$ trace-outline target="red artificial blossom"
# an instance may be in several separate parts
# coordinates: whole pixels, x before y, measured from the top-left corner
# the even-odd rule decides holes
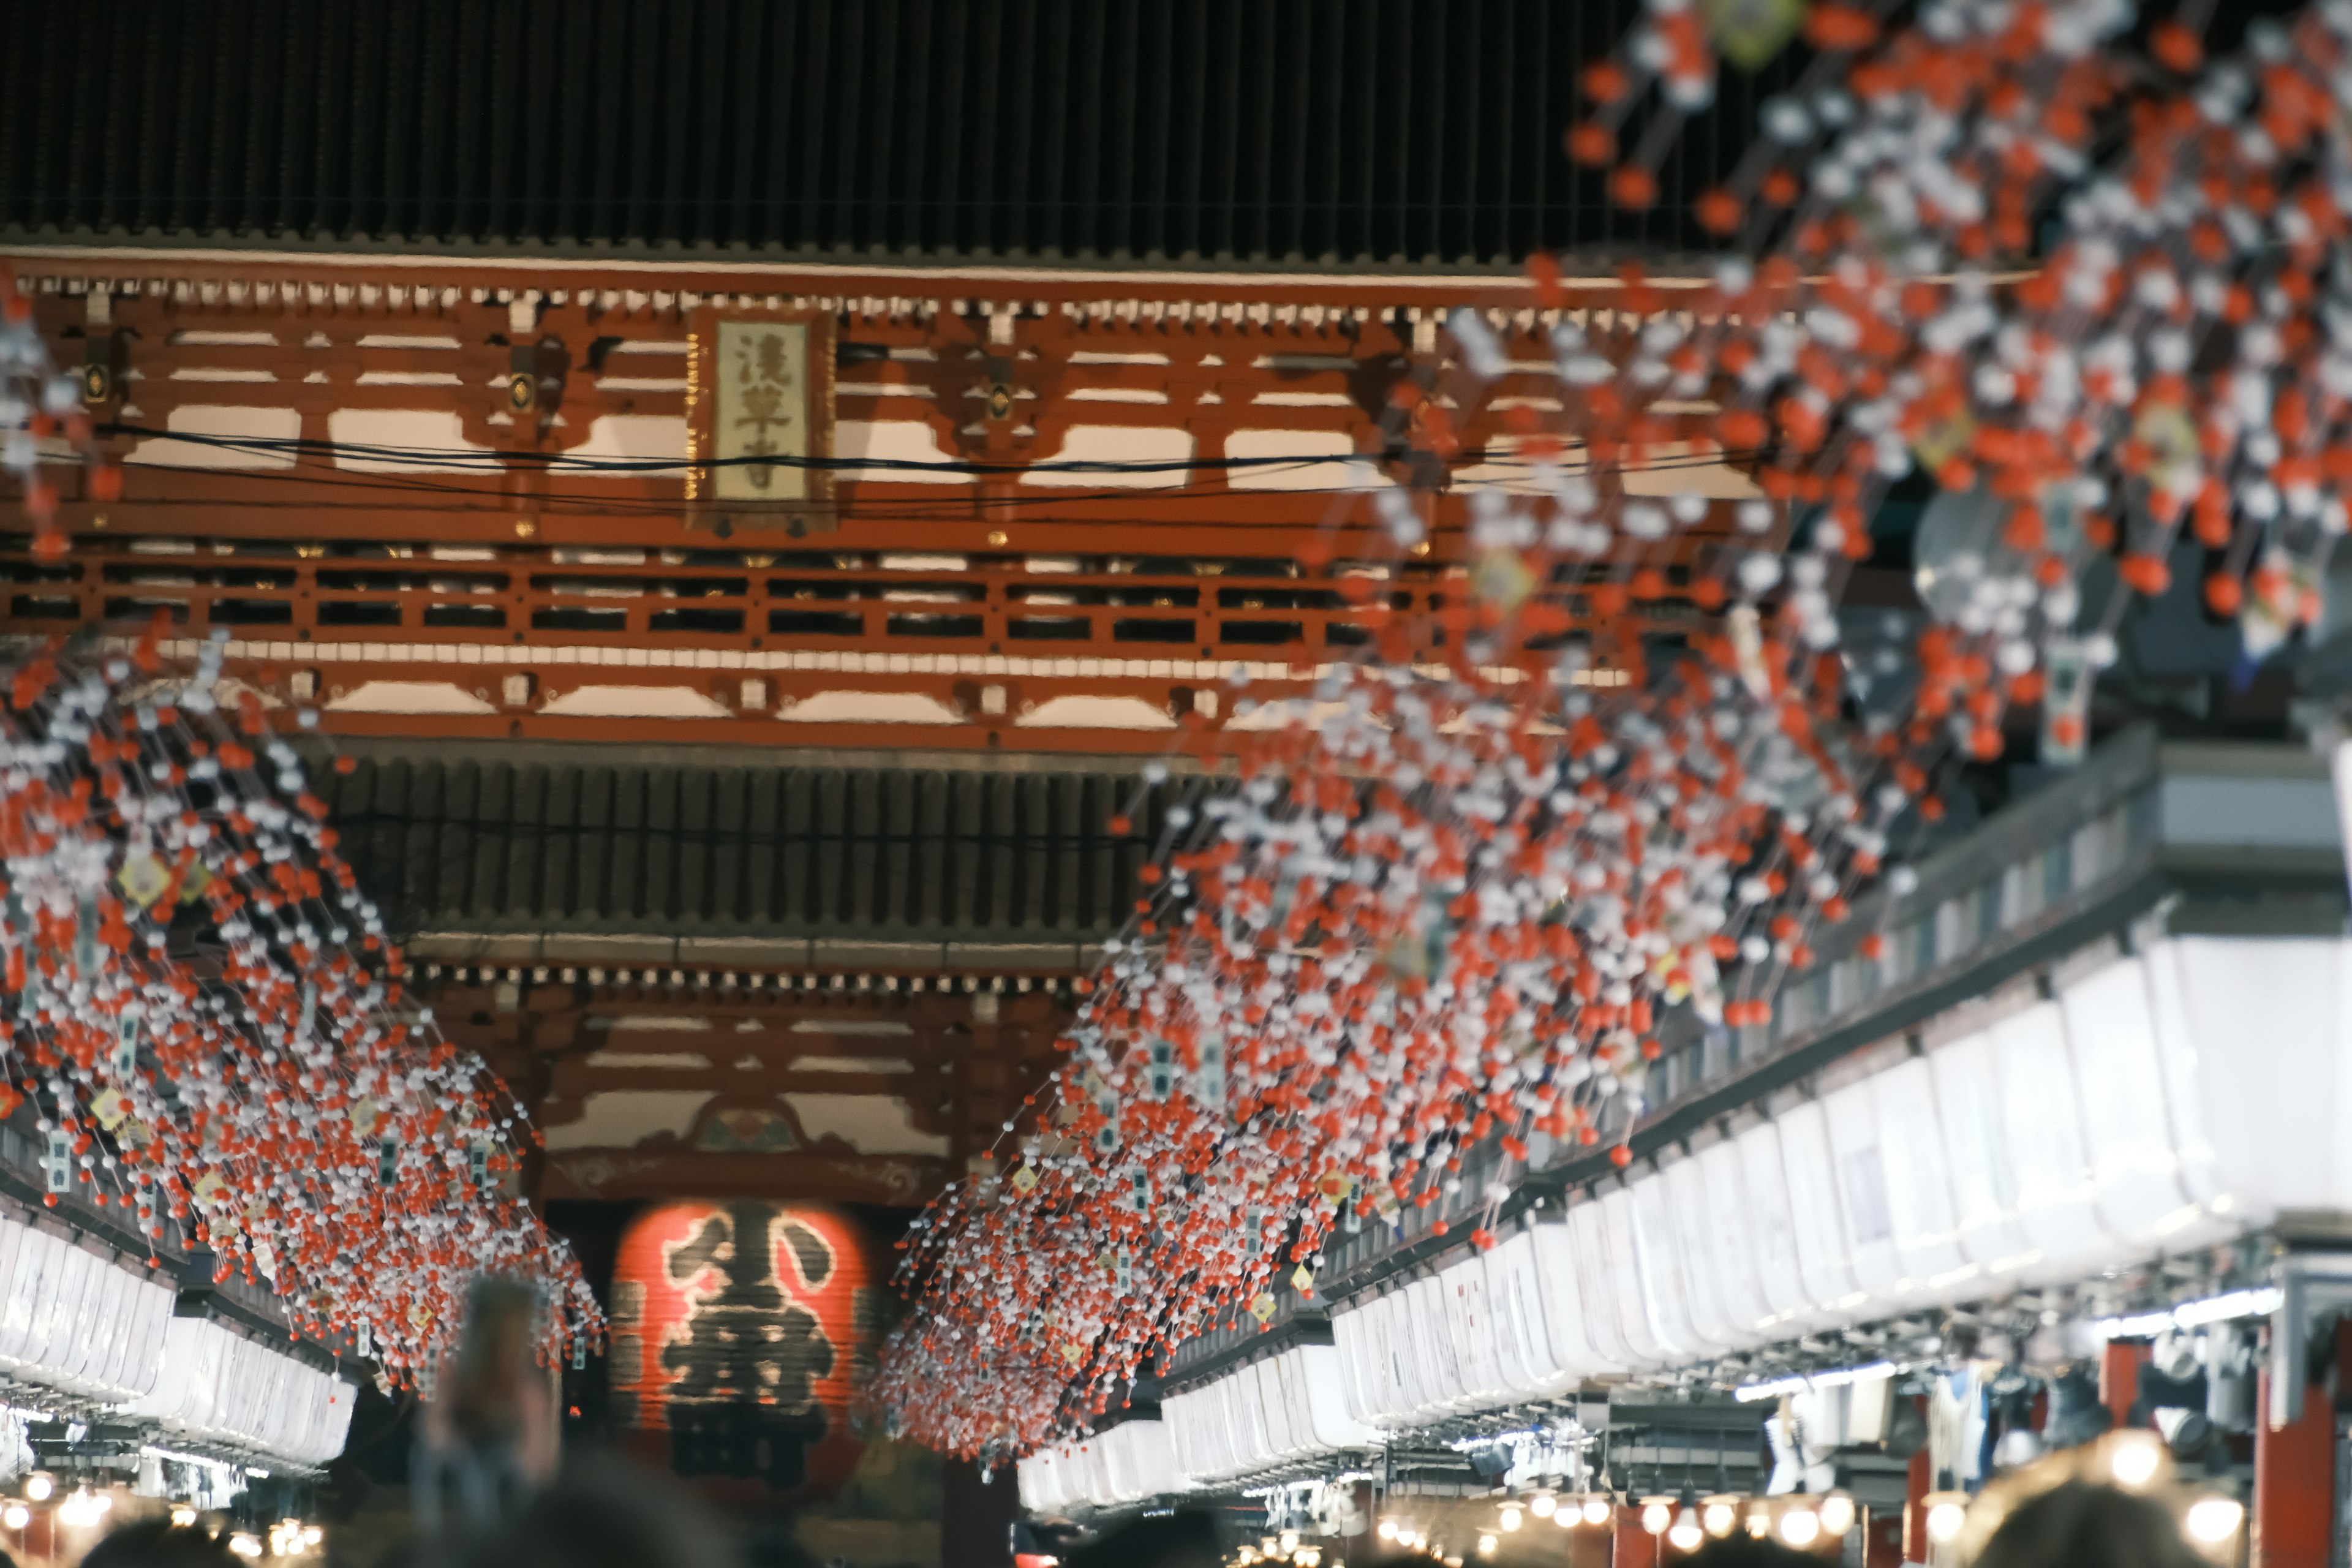
[[[1727,183],[1696,209],[1727,248],[1706,277],[1616,276],[1616,310],[1561,316],[1539,374],[1502,347],[1508,314],[1562,307],[1562,264],[1538,257],[1526,295],[1454,314],[1448,353],[1400,398],[1397,431],[1431,448],[1506,392],[1511,445],[1455,479],[1473,502],[1468,573],[1432,626],[1360,594],[1368,649],[1306,700],[1261,710],[1234,788],[1168,811],[1169,840],[1014,1148],[935,1205],[910,1240],[906,1277],[919,1296],[873,1393],[897,1428],[950,1452],[1002,1458],[1082,1428],[1167,1346],[1265,1314],[1282,1280],[1302,1288],[1335,1226],[1382,1222],[1456,1179],[1465,1149],[1492,1140],[1509,1170],[1550,1147],[1612,1144],[1622,1165],[1668,1012],[1735,1026],[1764,1021],[1778,984],[1894,865],[1904,826],[1940,815],[1935,781],[1956,761],[2000,755],[2006,728],[2037,709],[2050,755],[2080,751],[2091,676],[2113,658],[2118,617],[2201,551],[2200,598],[2260,658],[2313,619],[2352,482],[2352,271],[2345,268],[2352,10],[2250,23],[2242,53],[2214,60],[2182,21],[2162,21],[2136,53],[2124,0],[1933,1],[1906,27],[1844,4],[1707,7],[1655,0],[1620,50],[1581,82],[1592,112],[1568,141],[1629,208],[1652,203],[1679,118],[1711,102],[1721,58],[1752,68],[1801,30],[1814,55]],[[1889,486],[1921,471],[1938,488],[1917,548],[1927,616],[1899,672],[1847,660],[1838,600]],[[1402,559],[1426,534],[1421,500],[1391,486],[1361,499]],[[1711,612],[1673,653],[1653,633],[1666,598]],[[1717,504],[1667,476],[1704,463]]]
[[[505,1185],[539,1134],[497,1078],[438,1033],[375,906],[362,892],[292,747],[270,732],[258,696],[220,680],[218,633],[189,673],[167,671],[152,633],[125,654],[88,658],[50,648],[8,674],[0,729],[0,1113],[33,1102],[51,1162],[156,1244],[210,1248],[223,1279],[234,1271],[277,1291],[297,1331],[359,1333],[395,1384],[429,1376],[475,1277],[490,1272],[535,1282],[550,1303],[540,1340],[546,1359],[602,1338],[604,1321],[573,1258]]]

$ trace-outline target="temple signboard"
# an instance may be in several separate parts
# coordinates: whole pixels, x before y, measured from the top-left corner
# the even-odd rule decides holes
[[[833,334],[829,319],[806,313],[704,321],[693,336],[689,420],[698,462],[688,479],[698,521],[725,535],[744,529],[777,529],[793,536],[835,528],[829,463],[833,446]]]

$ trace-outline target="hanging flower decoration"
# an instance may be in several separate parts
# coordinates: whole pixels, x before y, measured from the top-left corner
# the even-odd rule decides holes
[[[2137,37],[2122,0],[1934,1],[1896,29],[1883,10],[1787,0],[1654,0],[1622,49],[1581,83],[1593,112],[1567,140],[1625,207],[1651,205],[1682,119],[1710,103],[1721,61],[1751,68],[1800,33],[1813,53],[1727,184],[1696,205],[1727,251],[1706,277],[1660,281],[1624,268],[1612,326],[1572,312],[1549,337],[1556,415],[1542,414],[1503,313],[1457,312],[1449,354],[1398,398],[1393,429],[1446,456],[1448,433],[1507,385],[1513,482],[1473,493],[1466,595],[1426,626],[1360,595],[1370,650],[1250,746],[1235,789],[1169,812],[1170,840],[1005,1167],[958,1186],[916,1227],[904,1275],[920,1298],[889,1350],[874,1397],[900,1429],[952,1452],[1005,1458],[1085,1426],[1166,1346],[1266,1311],[1279,1279],[1305,1292],[1328,1232],[1429,1201],[1481,1140],[1519,1163],[1536,1138],[1628,1151],[1666,1014],[1747,1025],[1871,879],[1907,885],[1892,855],[1940,806],[1935,781],[1956,761],[2000,755],[2005,727],[2037,711],[2045,757],[2080,755],[2092,677],[2114,659],[2120,616],[2202,549],[2201,603],[2259,659],[2313,620],[2352,481],[2352,276],[2341,245],[2352,194],[2352,6],[2248,24],[2243,52],[2210,61],[2196,30],[2168,18]],[[1915,554],[1924,612],[1899,669],[1853,658],[1839,596],[1888,489],[1916,472],[1935,484]],[[1736,503],[1628,492],[1632,477],[1696,458],[1743,468],[1759,493]],[[1369,500],[1401,554],[1423,541],[1420,498],[1388,489]],[[1536,258],[1532,304],[1565,305],[1557,265]],[[1702,611],[1680,650],[1645,633]]]
[[[540,1344],[547,1359],[601,1342],[604,1321],[574,1259],[504,1187],[540,1136],[496,1076],[443,1037],[407,992],[401,953],[344,861],[292,747],[270,734],[257,694],[222,684],[220,632],[191,671],[166,670],[152,630],[122,658],[29,643],[0,674],[0,1119],[31,1107],[50,1189],[121,1208],[153,1245],[210,1249],[218,1267],[275,1289],[295,1332],[351,1332],[395,1384],[430,1378],[473,1279],[492,1272],[535,1282],[550,1304]],[[26,298],[0,269],[0,465],[18,482],[39,559],[65,553],[47,467],[79,468],[91,500],[118,497],[121,471],[100,459],[75,382],[54,372]]]
[[[408,991],[402,956],[345,862],[292,747],[268,731],[259,698],[247,689],[224,706],[218,636],[184,679],[165,673],[152,633],[131,655],[93,661],[47,649],[13,668],[0,714],[0,1114],[32,1106],[52,1192],[86,1192],[97,1205],[117,1205],[155,1246],[210,1248],[221,1279],[235,1271],[277,1290],[296,1331],[352,1331],[395,1382],[428,1375],[473,1279],[488,1271],[536,1282],[551,1304],[541,1346],[548,1358],[600,1337],[603,1321],[575,1262],[504,1185],[539,1137],[502,1083],[443,1037]]]
[[[20,510],[32,526],[32,552],[37,561],[53,562],[66,555],[69,541],[57,521],[58,489],[43,470],[45,463],[82,469],[84,490],[89,500],[106,503],[121,497],[121,469],[100,458],[79,387],[72,377],[57,374],[33,317],[33,300],[16,289],[12,273],[0,265],[0,468],[15,476],[20,486]]]

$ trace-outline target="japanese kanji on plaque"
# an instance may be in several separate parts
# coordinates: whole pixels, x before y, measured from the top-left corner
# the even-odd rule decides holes
[[[810,375],[808,326],[801,321],[723,321],[717,325],[715,378],[715,455],[721,462],[714,489],[718,499],[732,500],[796,500],[808,495],[808,471],[801,461],[812,457],[812,421],[807,405]],[[765,458],[784,459],[772,466],[757,460]]]

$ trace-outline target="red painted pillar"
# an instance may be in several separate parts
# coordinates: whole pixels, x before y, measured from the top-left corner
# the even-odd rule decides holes
[[[1570,1543],[1567,1557],[1569,1568],[1612,1568],[1613,1535],[1612,1531],[1578,1523],[1568,1531]]]
[[[1927,1560],[1928,1540],[1926,1525],[1926,1499],[1932,1488],[1931,1463],[1929,1449],[1924,1445],[1910,1457],[1906,1478],[1906,1500],[1902,1512],[1901,1544],[1903,1562],[1924,1564]]]
[[[2111,1414],[2114,1428],[2120,1430],[2131,1425],[2131,1412],[2137,1399],[2140,1366],[2150,1352],[2150,1346],[2137,1341],[2109,1341],[2103,1350],[2100,1367],[2100,1400]]]
[[[1904,1549],[1904,1530],[1907,1509],[1897,1508],[1864,1510],[1856,1528],[1864,1531],[1864,1568],[1901,1568],[1906,1560]]]
[[[1663,1536],[1652,1536],[1642,1528],[1640,1507],[1621,1507],[1617,1510],[1613,1527],[1611,1558],[1612,1568],[1659,1568]]]
[[[2307,1388],[2302,1418],[2284,1429],[2273,1430],[2268,1422],[2270,1376],[2266,1368],[2258,1377],[2257,1423],[2254,1439],[2254,1483],[2250,1541],[2252,1568],[2328,1568],[2333,1521],[2335,1418],[2331,1396],[2322,1384]]]

